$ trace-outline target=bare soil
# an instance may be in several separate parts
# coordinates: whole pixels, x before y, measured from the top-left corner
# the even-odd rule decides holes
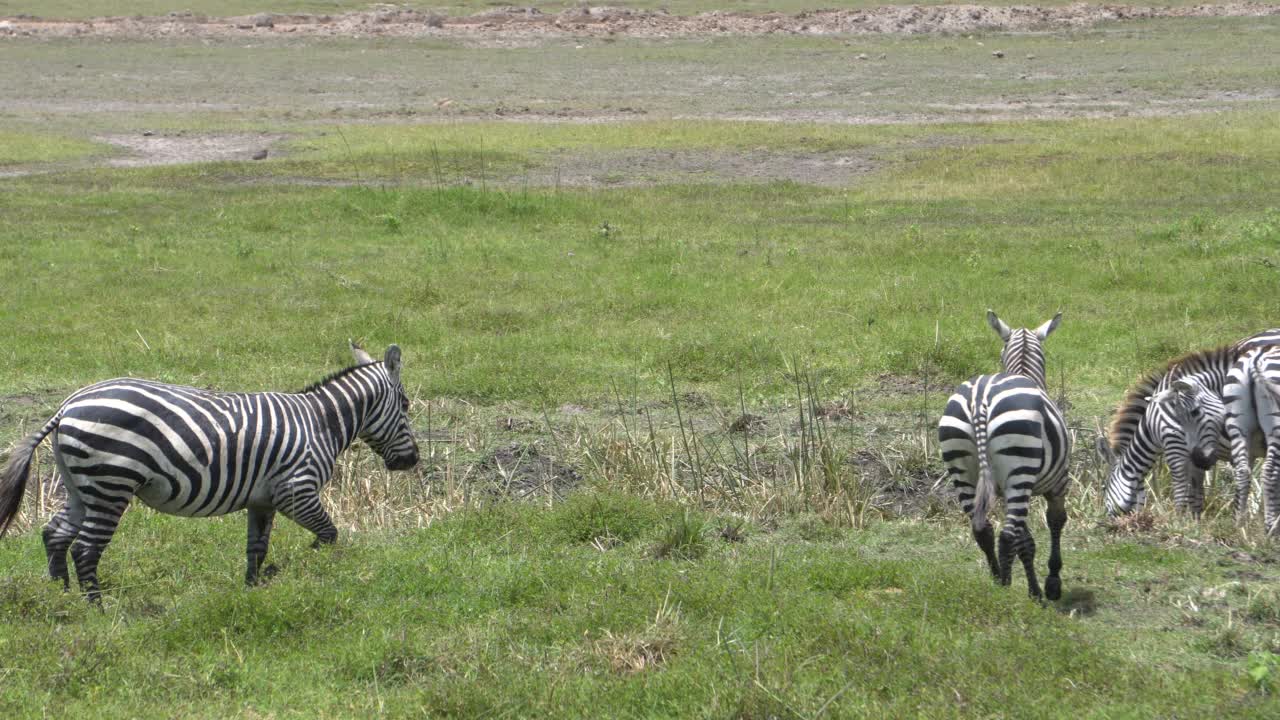
[[[146,133],[142,134],[123,134],[99,136],[94,139],[128,151],[128,155],[106,159],[105,165],[115,167],[135,167],[202,162],[265,159],[272,144],[284,138],[284,136],[261,133],[249,134],[200,134],[183,132],[170,135]]]
[[[1258,17],[1280,14],[1280,5],[1260,2],[1233,2],[1182,7],[1074,4],[1066,7],[957,5],[937,6],[891,6],[861,10],[818,10],[793,14],[716,11],[689,16],[672,15],[665,12],[612,7],[581,7],[548,14],[536,8],[505,7],[467,16],[449,16],[409,9],[387,9],[331,15],[261,13],[249,16],[213,18],[184,11],[157,17],[111,17],[88,20],[55,20],[21,16],[0,20],[0,36],[161,38],[168,37],[260,37],[278,35],[323,37],[528,38],[566,36],[667,38],[671,37],[782,34],[827,35],[957,33],[1087,27],[1105,22],[1162,18],[1203,17]]]

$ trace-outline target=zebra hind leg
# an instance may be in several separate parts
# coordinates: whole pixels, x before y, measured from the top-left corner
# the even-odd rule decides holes
[[[1036,546],[1029,528],[1024,525],[1021,527],[1020,540],[1018,544],[1018,555],[1023,565],[1028,585],[1029,596],[1035,599],[1040,599],[1042,595],[1034,563]]]
[[[1280,461],[1277,457],[1280,452],[1280,445],[1273,444],[1268,447],[1266,458],[1261,471],[1264,518],[1264,527],[1269,535],[1273,536],[1280,535]]]
[[[52,580],[62,580],[64,590],[69,590],[70,585],[67,558],[68,551],[80,531],[79,523],[83,516],[83,509],[69,500],[68,504],[52,517],[42,531],[42,538],[46,551],[49,573]]]
[[[104,504],[86,511],[86,519],[71,547],[71,553],[80,586],[89,601],[95,604],[101,603],[101,593],[97,573],[97,568],[102,554],[109,543],[127,506],[127,500],[119,505]]]
[[[275,565],[262,566],[266,558],[270,535],[275,514],[275,510],[270,508],[250,508],[248,512],[247,565],[245,581],[248,586],[255,586],[261,577],[269,578],[275,574],[276,570]]]
[[[983,552],[986,558],[993,577],[998,581],[1001,579],[1000,566],[995,552],[994,531],[991,525],[987,524],[984,528],[973,530],[973,535],[978,545]]]
[[[1045,581],[1044,589],[1046,598],[1051,601],[1057,601],[1061,595],[1061,588],[1060,571],[1062,567],[1061,550],[1061,534],[1067,520],[1067,513],[1065,507],[1065,494],[1054,497],[1048,498],[1048,507],[1046,511],[1046,522],[1049,528],[1051,537],[1051,546],[1048,564],[1049,574]]]
[[[1012,562],[1015,554],[1018,550],[1020,535],[1016,525],[1007,521],[999,537],[999,567],[1000,571],[999,578],[1000,584],[1007,586],[1011,584]]]

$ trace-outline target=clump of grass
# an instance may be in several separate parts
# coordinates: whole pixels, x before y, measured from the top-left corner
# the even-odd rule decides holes
[[[596,543],[609,547],[632,540],[643,533],[656,522],[652,505],[639,497],[611,492],[585,492],[569,496],[564,503],[551,512],[547,520],[553,532],[571,542],[582,543]]]
[[[1246,610],[1246,618],[1254,622],[1276,625],[1280,625],[1280,592],[1273,588],[1264,588],[1249,598]]]
[[[657,668],[667,662],[676,650],[678,629],[681,619],[679,608],[672,600],[669,588],[650,625],[638,631],[616,633],[607,629],[602,638],[593,643],[592,649],[595,656],[604,660],[613,673],[627,675]]]
[[[1229,624],[1203,637],[1195,643],[1198,649],[1209,654],[1224,658],[1235,658],[1243,656],[1248,650],[1245,638],[1239,627],[1233,624]]]
[[[1116,535],[1134,535],[1150,533],[1156,526],[1157,522],[1155,513],[1148,509],[1114,517],[1109,519],[1106,524],[1106,528],[1109,533]]]
[[[705,535],[706,531],[706,521],[701,517],[686,509],[673,518],[652,549],[652,556],[661,559],[691,560],[700,558],[706,553],[707,547]]]
[[[1257,651],[1250,654],[1246,664],[1246,671],[1250,684],[1255,690],[1264,694],[1273,694],[1280,686],[1280,654],[1268,651]]]

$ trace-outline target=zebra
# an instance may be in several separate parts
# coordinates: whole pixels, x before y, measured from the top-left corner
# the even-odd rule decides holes
[[[1010,330],[989,310],[988,321],[1005,342],[1002,358],[1003,372],[977,376],[959,386],[949,400],[938,427],[941,454],[963,510],[970,516],[973,537],[986,557],[992,575],[1003,585],[1010,584],[1014,553],[1022,561],[1031,598],[1042,596],[1034,568],[1035,544],[1027,525],[1030,497],[1043,494],[1047,502],[1046,520],[1051,533],[1051,550],[1043,594],[1051,601],[1061,597],[1061,534],[1067,520],[1065,501],[1069,486],[1068,463],[1070,440],[1064,417],[1046,393],[1042,341],[1057,327],[1061,313],[1035,330]],[[1004,497],[1006,508],[997,557],[993,530],[987,516],[998,492]]]
[[[1235,483],[1235,511],[1238,519],[1243,520],[1248,513],[1248,496],[1252,480],[1252,467],[1254,459],[1266,453],[1262,471],[1262,485],[1264,497],[1264,524],[1269,534],[1280,534],[1280,418],[1280,345],[1251,350],[1242,355],[1229,372],[1223,391],[1223,399],[1227,406],[1225,433],[1230,445],[1230,454]]]
[[[314,547],[334,543],[338,532],[320,501],[320,491],[331,477],[336,456],[358,438],[379,454],[388,470],[408,470],[418,463],[418,450],[408,417],[409,401],[401,382],[402,360],[400,347],[390,345],[379,362],[354,343],[350,347],[356,363],[296,393],[225,393],[128,378],[103,381],[72,393],[42,428],[14,450],[0,474],[0,537],[13,522],[23,496],[35,448],[49,435],[56,466],[66,490],[66,503],[42,530],[50,577],[69,588],[67,553],[70,549],[80,587],[93,604],[102,601],[96,567],[132,497],[163,513],[191,517],[213,516],[248,509],[246,584],[252,586],[275,568],[262,568],[276,511],[315,534]]]
[[[1145,477],[1162,453],[1170,471],[1175,507],[1187,510],[1196,518],[1203,512],[1204,473],[1213,467],[1228,444],[1224,434],[1226,409],[1221,396],[1228,372],[1241,354],[1251,349],[1280,344],[1280,329],[1268,329],[1228,346],[1192,352],[1172,360],[1163,368],[1145,375],[1132,386],[1114,412],[1105,436],[1098,440],[1098,450],[1110,466],[1105,486],[1105,507],[1109,515],[1124,514],[1146,504]]]

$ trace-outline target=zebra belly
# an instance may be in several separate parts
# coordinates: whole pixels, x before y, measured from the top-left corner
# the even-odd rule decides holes
[[[206,495],[202,492],[193,502],[189,501],[189,490],[171,478],[157,478],[140,487],[135,495],[144,503],[155,510],[169,514],[186,517],[209,516],[221,515],[242,510],[247,506],[248,497],[236,499],[236,493],[229,493],[226,500],[219,502],[223,488],[214,487],[206,490],[214,492],[214,498],[205,504]],[[178,489],[176,496],[173,491],[176,485]]]

